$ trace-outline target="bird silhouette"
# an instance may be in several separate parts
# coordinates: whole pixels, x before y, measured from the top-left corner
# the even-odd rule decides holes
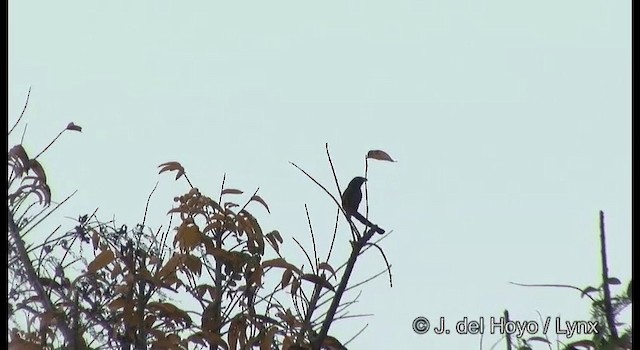
[[[343,193],[341,198],[342,202],[342,206],[348,218],[354,217],[363,224],[374,229],[381,234],[385,232],[384,230],[378,227],[358,212],[358,209],[362,199],[362,194],[361,187],[363,183],[367,181],[367,179],[363,177],[357,176],[352,179]]]

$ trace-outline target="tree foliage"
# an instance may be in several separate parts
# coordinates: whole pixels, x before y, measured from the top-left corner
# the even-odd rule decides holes
[[[31,158],[19,143],[9,151],[8,173],[9,195],[8,203],[9,229],[9,340],[11,349],[262,349],[345,349],[344,345],[328,333],[331,323],[345,315],[347,306],[354,301],[341,301],[356,259],[371,247],[381,248],[372,239],[374,230],[360,231],[351,224],[352,252],[348,262],[338,266],[328,260],[318,258],[315,246],[306,250],[295,240],[308,258],[304,263],[290,261],[280,253],[285,240],[278,230],[265,231],[259,223],[258,216],[270,213],[268,203],[256,191],[243,201],[243,191],[226,187],[224,178],[219,192],[215,197],[204,194],[188,179],[187,172],[178,161],[160,164],[160,173],[173,172],[177,181],[185,181],[187,186],[168,211],[169,228],[152,230],[145,221],[132,227],[99,220],[96,212],[78,216],[76,227],[63,233],[56,230],[48,235],[28,236],[29,232],[63,203],[53,205],[45,171],[36,158]],[[46,147],[45,151],[66,131],[82,131],[79,126],[71,123]],[[376,150],[369,159],[392,160],[385,152]],[[334,195],[305,172],[314,181],[337,202]]]

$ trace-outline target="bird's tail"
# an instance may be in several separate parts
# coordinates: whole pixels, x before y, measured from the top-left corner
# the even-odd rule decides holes
[[[363,215],[356,211],[357,212],[352,213],[353,218],[354,217],[363,224],[367,226],[368,227],[374,228],[381,234],[383,234],[385,232],[382,228],[376,227],[378,226],[372,223],[366,218]]]

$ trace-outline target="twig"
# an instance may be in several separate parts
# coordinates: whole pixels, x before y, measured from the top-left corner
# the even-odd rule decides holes
[[[67,197],[54,208],[52,209],[43,217],[34,224],[32,223],[30,227],[29,228],[25,228],[23,233],[22,236],[24,237],[34,228],[41,222],[54,212],[67,201],[73,196],[77,193],[77,190]]]
[[[511,350],[512,349],[512,345],[511,336],[508,332],[505,333],[507,350]],[[504,312],[505,323],[508,324],[509,322],[509,315],[508,310],[505,309]]]
[[[292,237],[293,240],[299,247],[303,252],[307,258],[309,263],[311,264],[311,268],[313,273],[317,273],[316,270],[316,264],[314,264],[310,258],[310,257],[306,251],[300,243],[295,237]]]
[[[346,341],[343,345],[347,345],[363,332],[368,326],[370,324],[366,324],[361,330],[356,333],[353,337]]]
[[[582,289],[578,287],[570,285],[558,284],[526,284],[511,282],[508,283],[519,286],[528,287],[547,287],[564,288],[568,288],[577,290],[581,292],[588,297],[594,302],[597,301],[593,298],[587,293]]]
[[[373,246],[378,249],[384,260],[387,267],[387,271],[389,272],[389,277],[390,287],[392,287],[392,281],[391,268],[389,263],[383,250],[377,244],[373,243],[366,243],[367,246]]]
[[[335,168],[332,161],[328,147],[328,143],[325,143],[325,147],[328,159],[332,172],[338,193],[340,194],[343,192],[341,192],[338,180],[336,173]]]
[[[59,132],[59,133],[44,149],[33,158],[33,160],[37,159],[37,158],[50,148],[63,133],[69,129],[65,128],[63,130]]]
[[[611,294],[609,286],[609,281],[606,251],[605,232],[604,213],[602,210],[599,212],[600,230],[601,256],[602,264],[603,293],[604,295],[604,303],[606,318],[611,336],[616,340],[618,339],[618,335],[615,323],[615,319],[611,299]]]
[[[368,186],[367,182],[364,183],[365,191],[365,219],[369,220],[368,219],[369,210],[368,191]],[[365,155],[365,178],[368,179],[368,159]]]
[[[332,238],[327,256],[326,260],[324,261],[328,263],[329,260],[332,252],[336,237],[337,237],[337,231],[339,219],[340,209],[338,209],[338,211],[336,213],[336,217],[333,234],[332,233]]]
[[[26,134],[27,126],[28,128],[28,123],[25,123],[25,127],[24,127],[22,135],[21,134],[20,144],[23,144],[24,142],[24,138]]]
[[[149,195],[146,203],[145,208],[142,224],[143,228],[145,226],[148,209],[151,197],[157,188],[159,182],[157,181],[154,187]]]
[[[304,170],[292,162],[288,162],[291,164],[295,167],[302,172],[317,185],[327,193],[342,212],[345,217],[347,221],[351,222],[352,228],[352,235],[354,235],[354,242],[355,240],[355,235],[353,231],[355,230],[354,225],[351,221],[349,217],[344,210],[341,205],[337,200],[326,188],[326,187],[321,184],[314,178]]]
[[[320,292],[322,288],[319,284],[315,284],[314,291],[308,307],[304,322],[296,340],[296,344],[300,345],[307,331],[311,329],[311,318],[316,308],[317,303],[320,297]]]
[[[313,250],[314,254],[314,265],[317,269],[319,262],[317,255],[317,249],[314,235],[310,217],[307,205],[305,203],[305,210],[308,221],[309,228],[312,241]]]
[[[31,86],[30,85],[24,106],[22,111],[18,119],[15,123],[14,125],[8,133],[8,135],[10,135],[14,129],[19,123],[23,116],[26,110],[29,100],[31,90]]]
[[[372,280],[373,280],[383,274],[388,270],[386,267],[385,269],[366,279],[360,282],[355,283],[351,285],[347,288],[347,292],[348,291],[366,283]]]

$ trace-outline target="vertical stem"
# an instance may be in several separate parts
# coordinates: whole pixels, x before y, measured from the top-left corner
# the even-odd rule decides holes
[[[56,308],[50,299],[48,294],[43,286],[40,282],[40,277],[36,272],[20,234],[20,229],[14,220],[13,213],[8,208],[8,233],[12,240],[21,263],[26,277],[34,291],[38,296],[43,308],[48,312],[55,314]],[[57,326],[61,331],[67,347],[72,349],[76,347],[75,334],[73,330],[64,318],[57,318]]]
[[[215,259],[215,282],[214,280],[216,295],[216,299],[212,301],[215,307],[214,312],[214,316],[217,321],[216,329],[210,331],[218,333],[222,324],[222,312],[221,312],[223,293],[223,278],[222,269],[223,265],[220,259]],[[215,230],[215,247],[219,249],[223,249],[223,241],[222,236],[224,232]]]
[[[601,253],[603,288],[605,313],[607,322],[611,336],[615,339],[619,338],[618,337],[617,330],[615,325],[615,321],[611,299],[611,294],[609,286],[609,280],[607,262],[606,251],[605,234],[604,213],[602,210],[599,212],[600,230],[600,235]]]
[[[326,315],[319,334],[312,344],[312,350],[320,350],[323,342],[326,337],[339,305],[343,294],[347,287],[348,282],[354,267],[358,256],[365,245],[376,231],[374,228],[370,228],[359,240],[352,243],[352,251],[347,263],[344,273]]]
[[[313,314],[315,310],[320,297],[320,293],[322,288],[320,285],[316,284],[314,288],[314,292],[313,293],[307,309],[307,313],[299,334],[295,342],[297,345],[301,345],[304,338],[307,332],[312,329],[311,324],[311,319]]]
[[[511,336],[507,331],[505,335],[506,337],[507,350],[511,350],[512,348],[512,343]],[[508,310],[505,309],[504,312],[505,324],[509,322],[509,315]]]
[[[368,218],[369,207],[368,200],[368,189],[367,182],[364,183],[365,191],[365,218],[369,219]],[[368,158],[365,158],[365,178],[368,179]]]

